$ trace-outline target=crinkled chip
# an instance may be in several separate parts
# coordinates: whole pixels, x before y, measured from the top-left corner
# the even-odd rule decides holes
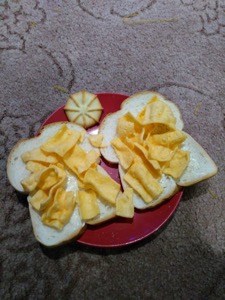
[[[97,197],[95,192],[91,190],[85,190],[81,191],[78,191],[77,194],[77,200],[81,217],[84,220],[89,220],[96,217],[100,212],[99,207],[97,201]]]
[[[38,162],[32,161],[28,161],[26,164],[26,169],[33,173],[41,171],[47,168],[48,166],[48,164],[46,164]]]
[[[56,229],[60,230],[65,226],[63,225],[67,224],[74,210],[76,202],[72,191],[67,192],[62,188],[58,188],[55,194],[53,203],[52,204],[42,215],[42,222],[47,225],[55,228]]]
[[[110,177],[106,175],[103,175],[96,170],[92,169],[88,169],[84,177],[84,182],[86,189],[90,188],[95,191],[100,198],[108,202],[108,203],[115,204],[116,198],[120,190],[120,185]]]
[[[42,210],[41,209],[41,205],[46,202],[49,198],[49,193],[46,191],[39,189],[34,195],[30,197],[30,202],[33,207],[38,211]]]
[[[98,152],[94,150],[90,150],[89,152],[85,152],[80,146],[76,145],[73,149],[66,154],[63,158],[64,163],[79,177],[79,173],[80,174],[89,169],[94,163],[99,162],[99,158],[100,156],[99,152]]]
[[[134,153],[130,150],[128,146],[121,141],[121,139],[117,137],[118,138],[114,138],[111,142],[111,144],[116,153],[118,158],[121,165],[125,170],[129,168],[132,163],[134,159]]]
[[[149,158],[154,159],[152,160],[157,160],[159,162],[170,161],[174,154],[174,151],[169,148],[159,145],[152,144],[148,144],[149,148]]]
[[[44,143],[41,147],[42,150],[48,153],[55,153],[62,157],[78,142],[81,136],[80,132],[69,129],[66,125],[63,125],[55,134]]]
[[[37,211],[42,212],[47,208],[49,208],[53,202],[54,196],[56,192],[59,187],[63,187],[66,181],[66,177],[59,179],[59,181],[48,190],[46,192],[46,190],[44,191],[40,189],[34,194],[30,196],[30,200],[29,201],[30,203]],[[41,195],[43,196],[41,199]]]
[[[134,132],[133,135],[128,137],[126,136],[120,138],[123,143],[129,147],[129,150],[130,148],[133,152],[134,151],[135,145],[135,143],[140,143],[141,145],[143,144],[141,140],[140,139],[140,135],[138,133]]]
[[[176,126],[176,119],[170,107],[163,102],[158,99],[156,95],[155,97],[152,98],[152,99],[140,113],[137,118],[142,124],[161,123],[166,125],[169,127],[174,129]]]
[[[134,214],[134,210],[133,197],[133,189],[131,188],[126,188],[123,193],[119,196],[118,197],[116,201],[116,215],[119,216],[127,218],[133,218]]]
[[[21,185],[22,185],[25,191],[30,192],[34,191],[37,186],[39,178],[42,172],[43,171],[39,171],[41,172],[33,173],[26,178],[21,181]]]
[[[129,118],[129,114],[128,114],[119,118],[118,121],[116,130],[118,138],[119,137],[128,136],[134,132],[134,124],[133,119]]]
[[[47,168],[42,171],[35,173],[33,173],[29,176],[21,181],[21,184],[26,192],[31,192],[38,188],[39,189],[46,190],[50,188],[55,184],[61,180],[61,179],[66,178],[66,172],[63,170],[55,166],[52,166]]]
[[[124,179],[142,198],[146,203],[150,203],[151,201],[157,197],[162,193],[163,189],[156,179],[155,179],[144,165],[145,164],[139,163],[134,163],[128,170],[124,177]]]
[[[90,143],[93,147],[100,148],[106,147],[106,144],[103,143],[103,135],[102,133],[98,133],[100,134],[91,135],[90,134],[88,138]]]
[[[40,162],[49,163],[53,164],[58,162],[58,161],[57,157],[53,154],[48,154],[43,151],[39,148],[37,148],[30,151],[28,151],[22,154],[21,157],[24,163],[28,162],[29,161],[35,161]]]
[[[175,179],[179,179],[185,170],[188,165],[190,158],[190,152],[177,149],[174,155],[170,161],[166,163],[164,168],[163,169],[163,173],[171,176]]]
[[[137,143],[135,143],[136,151],[135,151],[141,158],[145,158],[145,165],[146,165],[150,164],[149,168],[153,167],[155,170],[160,172],[161,167],[158,161],[154,159],[150,159],[149,151],[143,146]],[[151,172],[154,177],[157,178],[159,174],[152,170]],[[139,152],[136,150],[139,149]]]
[[[155,144],[164,146],[169,148],[173,148],[178,146],[182,144],[185,140],[186,138],[186,134],[180,130],[174,130],[176,131],[172,131],[161,134],[156,134],[151,136],[146,140],[151,144]]]

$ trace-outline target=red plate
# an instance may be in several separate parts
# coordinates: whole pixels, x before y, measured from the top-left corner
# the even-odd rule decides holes
[[[82,244],[98,247],[118,247],[123,246],[137,242],[149,236],[158,230],[174,213],[181,199],[183,191],[180,191],[170,199],[159,206],[153,209],[145,211],[136,211],[133,220],[128,220],[119,217],[98,226],[88,226],[84,234],[76,241]],[[127,95],[108,93],[97,93],[99,99],[104,109],[100,122],[109,113],[114,112],[120,109],[120,104],[128,97]],[[42,125],[43,126],[55,122],[64,121],[68,121],[62,106],[49,116]],[[113,179],[120,183],[117,165],[113,165],[109,164],[103,160],[101,160],[101,165],[110,175]],[[91,132],[98,129],[97,125],[87,131]]]

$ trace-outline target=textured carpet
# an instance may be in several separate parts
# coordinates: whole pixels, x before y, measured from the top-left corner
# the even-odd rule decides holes
[[[1,90],[0,115],[0,163],[1,171],[0,218],[1,263],[0,299],[225,299],[225,236],[225,177],[224,173],[225,141],[224,117],[225,107],[225,2],[221,0],[151,0],[134,1],[48,0],[16,0],[8,1],[0,0],[1,22],[0,44],[1,62],[0,84]],[[5,167],[8,154],[17,140],[33,136],[41,124],[52,112],[65,103],[68,96],[56,87],[62,87],[71,93],[84,89],[94,93],[104,91],[130,94],[145,90],[156,90],[180,106],[186,129],[207,151],[219,167],[218,174],[209,180],[186,189],[176,213],[156,234],[136,244],[121,249],[98,249],[74,243],[55,249],[45,249],[34,238],[25,197],[16,193],[7,180]]]

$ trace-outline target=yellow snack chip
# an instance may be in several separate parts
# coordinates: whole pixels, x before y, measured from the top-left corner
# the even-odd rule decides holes
[[[23,186],[24,190],[28,192],[32,192],[37,186],[37,182],[39,174],[43,172],[41,171],[37,173],[34,173],[30,175],[26,178],[21,181],[21,185]]]
[[[154,144],[161,145],[166,147],[173,148],[178,146],[184,142],[186,138],[186,134],[180,130],[174,130],[176,131],[172,131],[161,134],[157,134],[150,136],[147,140],[148,143],[150,144]]]
[[[92,146],[97,148],[101,148],[106,147],[106,144],[103,143],[103,134],[99,133],[100,134],[90,135],[88,137],[89,141]]]
[[[26,164],[26,169],[33,173],[41,171],[47,168],[48,166],[48,164],[46,164],[38,162],[32,161],[28,161]]]
[[[65,168],[63,164],[58,162],[59,163],[54,164],[59,168],[65,170]]]
[[[96,170],[89,168],[85,174],[84,179],[84,183],[87,189],[90,188],[95,191],[100,198],[112,204],[115,204],[116,198],[120,190],[120,185],[110,177],[106,175],[103,175]]]
[[[77,194],[77,200],[81,217],[84,220],[89,220],[97,216],[100,212],[99,207],[97,201],[97,197],[95,192],[91,190],[86,190],[82,191],[78,191]]]
[[[62,178],[54,185],[47,191],[39,190],[30,198],[30,202],[33,207],[40,212],[42,212],[46,209],[50,207],[53,202],[54,196],[56,192],[59,187],[63,187],[66,181],[66,177],[65,177],[63,178]],[[35,194],[39,192],[39,191],[44,192],[48,197],[43,194],[43,198],[41,199],[38,197],[42,195],[41,194],[37,195]]]
[[[133,163],[139,163],[145,165],[146,168],[151,174],[155,179],[159,179],[161,175],[161,168],[160,164],[156,161],[152,159],[149,158],[149,155],[145,147],[135,142],[133,152],[135,155]]]
[[[30,198],[30,202],[33,207],[38,211],[40,211],[41,206],[43,202],[45,202],[49,199],[49,195],[48,192],[44,191],[40,189]]]
[[[72,130],[71,130],[65,125],[63,125],[55,134],[54,136],[53,136],[44,143],[41,147],[42,150],[49,153],[55,153],[62,157],[78,142],[81,136],[80,132]]]
[[[49,168],[49,169],[46,170],[46,172],[43,172],[40,177],[38,182],[37,187],[43,190],[47,190],[48,189],[58,182],[59,178],[58,179],[58,175],[55,171],[55,170]]]
[[[120,163],[125,170],[129,168],[132,163],[134,159],[134,153],[130,150],[128,146],[122,142],[120,138],[114,138],[111,142],[111,144],[117,155],[118,159],[119,159]]]
[[[51,166],[42,171],[35,173],[33,173],[29,176],[23,180],[21,182],[21,186],[22,185],[25,191],[31,192],[35,190],[37,188],[44,190],[46,190],[50,188],[55,184],[61,180],[62,178],[66,178],[66,174],[65,171],[55,166]]]
[[[134,205],[132,200],[133,196],[133,189],[131,188],[126,188],[123,194],[117,198],[116,203],[116,215],[119,216],[127,218],[133,218],[134,214]]]
[[[90,152],[85,152],[82,148],[77,145],[73,148],[73,149],[66,154],[63,158],[64,163],[79,177],[79,173],[80,174],[87,170],[95,163],[99,161],[99,157],[100,155],[97,151],[93,150],[89,151]]]
[[[134,132],[134,125],[133,120],[129,119],[129,116],[127,115],[125,115],[121,117],[118,121],[116,130],[117,134],[118,137],[127,136],[128,136]]]
[[[156,179],[153,177],[146,167],[142,163],[136,162],[130,167],[124,177],[124,179],[142,198],[146,203],[150,203],[151,201],[157,197],[162,193],[163,189]]]
[[[161,167],[158,161],[154,159],[150,159],[149,151],[143,146],[137,143],[135,143],[136,151],[135,151],[143,161],[143,157],[144,158],[146,159],[145,164],[146,165],[148,165],[150,164],[149,168],[151,168],[151,171],[150,171],[152,175],[157,178],[158,176],[158,174],[153,171],[151,167],[153,167],[155,170],[160,172]],[[136,150],[138,149],[139,151]],[[146,163],[147,160],[147,164]]]
[[[163,102],[158,99],[156,95],[139,114],[137,119],[144,125],[154,123],[161,123],[166,125],[169,127],[174,129],[176,126],[176,119],[170,107]]]
[[[149,148],[149,158],[150,158],[159,162],[170,161],[174,154],[174,151],[169,148],[159,145],[152,144],[148,144]]]
[[[132,136],[128,137],[124,136],[126,137],[122,137],[120,138],[123,143],[128,146],[130,150],[134,151],[135,145],[135,143],[139,143],[142,144],[142,142],[140,140],[140,135],[138,133],[134,132]]]
[[[37,148],[30,151],[28,151],[22,154],[21,157],[23,161],[23,162],[34,161],[47,163],[51,163],[53,164],[58,162],[58,160],[56,156],[51,154],[47,154],[39,148]]]
[[[163,173],[171,176],[175,179],[179,179],[185,170],[188,165],[190,158],[190,154],[188,151],[184,151],[179,149],[177,149],[174,155],[170,161],[166,163],[164,168],[163,169]]]
[[[46,209],[42,215],[42,222],[47,225],[55,228],[59,230],[61,230],[64,226],[69,220],[74,210],[76,202],[72,191],[68,192],[67,192],[62,188],[58,188],[55,194],[53,203],[52,204],[48,209]]]

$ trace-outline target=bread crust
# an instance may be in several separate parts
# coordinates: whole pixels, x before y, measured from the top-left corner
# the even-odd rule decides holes
[[[208,179],[213,176],[218,172],[218,168],[217,166],[212,159],[208,154],[196,140],[191,137],[188,133],[184,133],[187,135],[187,139],[185,140],[181,149],[190,151],[190,161],[188,166],[180,178],[177,182],[178,185],[183,187],[192,185],[204,180]]]

